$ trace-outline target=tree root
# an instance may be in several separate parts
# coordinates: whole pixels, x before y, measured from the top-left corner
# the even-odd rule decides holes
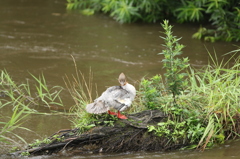
[[[69,155],[89,153],[106,153],[117,152],[140,151],[154,151],[174,149],[179,148],[186,144],[178,144],[180,145],[173,144],[166,138],[156,136],[153,132],[148,132],[147,125],[154,125],[164,120],[166,116],[161,112],[157,110],[148,110],[139,113],[128,115],[128,120],[119,120],[112,126],[101,126],[95,127],[88,131],[80,135],[78,133],[79,129],[68,129],[60,130],[49,137],[52,143],[46,144],[42,144],[39,146],[34,148],[30,147],[23,151],[18,151],[11,154],[17,156],[24,152],[28,152],[31,156],[56,154],[61,155]]]

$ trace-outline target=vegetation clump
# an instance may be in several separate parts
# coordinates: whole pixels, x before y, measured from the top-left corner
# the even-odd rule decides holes
[[[140,84],[140,99],[148,109],[159,109],[168,114],[168,120],[164,123],[160,123],[156,126],[149,126],[149,131],[154,132],[159,136],[166,136],[173,142],[178,142],[178,139],[183,138],[188,139],[192,144],[191,148],[197,148],[206,149],[204,148],[218,143],[222,143],[228,139],[238,137],[240,132],[238,127],[239,121],[239,102],[240,80],[239,76],[240,70],[240,57],[238,56],[232,67],[227,68],[227,65],[231,59],[225,63],[221,62],[220,63],[209,54],[213,64],[209,64],[209,65],[200,69],[195,69],[187,65],[188,58],[178,59],[173,56],[174,52],[180,52],[180,48],[171,46],[180,39],[171,40],[175,38],[172,36],[169,37],[166,32],[165,45],[168,50],[163,51],[164,58],[163,63],[166,70],[165,76],[166,82],[164,82],[163,77],[159,75],[154,76],[148,80],[146,79],[142,80]],[[163,26],[168,33],[171,29],[165,20]],[[173,98],[170,97],[171,93]],[[177,44],[173,46],[179,46]],[[186,70],[187,67],[189,71]]]
[[[7,119],[6,114],[0,114],[0,120],[1,118],[0,127],[1,127],[0,134],[0,142],[18,144],[18,143],[9,137],[9,133],[19,139],[23,142],[26,143],[24,139],[15,133],[14,134],[12,130],[19,129],[30,131],[30,130],[26,128],[21,126],[25,118],[30,114],[34,113],[38,114],[42,113],[35,110],[36,106],[42,106],[50,108],[54,105],[63,106],[61,98],[59,95],[63,88],[56,86],[52,88],[49,88],[43,75],[39,76],[39,78],[31,74],[35,82],[35,88],[30,87],[29,81],[25,84],[17,84],[11,77],[6,70],[1,70],[0,79],[0,109],[4,109],[9,106],[12,110],[11,118]],[[34,89],[37,93],[31,93]]]

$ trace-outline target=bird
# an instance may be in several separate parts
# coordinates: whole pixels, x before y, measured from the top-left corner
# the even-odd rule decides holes
[[[113,86],[106,89],[101,95],[101,96],[94,100],[94,102],[89,104],[86,106],[86,110],[88,113],[97,114],[101,114],[107,112],[111,115],[116,115],[118,118],[123,119],[128,119],[126,116],[120,113],[130,107],[136,95],[136,91],[135,87],[127,82],[126,77],[123,72],[119,76],[118,81],[120,84],[120,86]],[[117,110],[118,111],[117,113],[110,111],[111,108],[113,108]]]

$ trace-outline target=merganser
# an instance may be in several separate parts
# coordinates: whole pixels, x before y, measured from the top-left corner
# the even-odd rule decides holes
[[[97,114],[99,114],[107,112],[112,115],[116,115],[118,118],[122,119],[126,119],[128,118],[124,115],[120,114],[120,112],[125,110],[129,107],[130,107],[136,95],[136,91],[135,87],[127,82],[125,76],[122,72],[119,76],[118,80],[120,84],[120,86],[114,86],[110,87],[104,92],[103,92],[101,96],[94,100],[94,102],[87,105],[86,107],[86,111],[90,113]],[[118,113],[112,112],[111,113],[110,108],[114,108],[114,109],[118,110]]]

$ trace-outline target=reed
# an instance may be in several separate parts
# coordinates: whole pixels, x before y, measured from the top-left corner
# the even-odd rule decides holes
[[[85,109],[86,105],[94,101],[92,100],[93,84],[93,74],[90,68],[88,79],[89,80],[87,80],[82,72],[78,70],[78,68],[75,60],[73,56],[72,57],[74,64],[75,73],[70,76],[69,75],[65,75],[63,79],[65,83],[66,87],[75,103],[70,109],[70,113],[74,116],[70,119],[72,122],[74,127],[78,127],[82,130],[88,129],[90,123],[90,128],[91,126],[92,121],[94,121],[94,115],[87,113]]]
[[[23,109],[19,108],[21,107],[20,105],[16,105],[14,108],[13,112],[11,116],[8,121],[5,122],[3,121],[0,122],[1,127],[0,134],[0,142],[11,143],[16,144],[14,145],[19,145],[19,142],[16,141],[9,137],[10,136],[14,136],[18,139],[26,144],[27,144],[25,140],[20,136],[12,131],[16,130],[14,129],[22,129],[27,131],[31,131],[30,129],[20,126],[23,124],[24,120],[29,114],[30,113],[26,113],[26,111],[23,107]],[[1,118],[3,118],[2,116]]]
[[[218,142],[224,142],[224,140],[232,139],[238,136],[240,132],[237,129],[236,117],[238,116],[240,103],[239,101],[240,87],[240,77],[239,75],[240,71],[239,56],[236,60],[232,67],[228,67],[230,59],[225,63],[222,61],[219,63],[217,58],[214,59],[209,53],[212,62],[207,66],[199,70],[196,70],[192,68],[190,70],[189,77],[190,85],[189,89],[191,94],[196,94],[201,97],[201,107],[197,107],[200,108],[205,117],[208,121],[203,136],[199,142],[198,147],[202,147],[204,149],[208,143],[211,144]]]
[[[233,139],[240,136],[239,113],[240,101],[239,103],[240,85],[240,55],[236,58],[234,64],[230,63],[236,56],[233,56],[225,62],[218,60],[216,53],[212,54],[208,51],[210,59],[208,65],[200,69],[196,69],[192,67],[188,68],[189,72],[187,74],[181,75],[182,72],[187,72],[187,59],[182,63],[172,54],[179,49],[175,50],[171,43],[178,41],[179,40],[169,41],[170,37],[174,38],[169,30],[167,30],[166,22],[162,25],[166,32],[166,38],[164,46],[168,49],[163,51],[165,64],[164,68],[167,69],[165,76],[167,81],[165,84],[160,75],[147,79],[143,79],[140,83],[140,89],[138,93],[138,97],[143,104],[143,106],[149,109],[158,109],[166,113],[168,117],[165,123],[159,123],[158,126],[149,126],[148,130],[155,133],[158,137],[164,135],[169,139],[169,143],[171,142],[178,143],[181,139],[183,142],[187,141],[191,144],[191,148],[197,148],[201,150],[223,142],[229,139]],[[169,95],[169,90],[171,90],[173,96]],[[179,129],[176,129],[179,125],[183,126]],[[178,86],[178,91],[173,93]],[[176,73],[180,73],[178,78]],[[175,83],[177,87],[172,87]],[[172,68],[172,64],[176,65]]]
[[[62,101],[60,95],[62,88],[58,86],[56,86],[49,88],[43,75],[42,75],[37,78],[31,74],[36,83],[36,87],[37,93],[32,93],[33,89],[28,81],[22,84],[17,84],[11,77],[6,70],[1,70],[0,79],[0,109],[6,109],[3,107],[7,107],[13,110],[10,118],[2,114],[1,113],[0,120],[1,118],[0,125],[1,128],[0,133],[0,141],[8,143],[17,144],[18,142],[7,136],[13,136],[17,137],[20,141],[25,142],[23,138],[14,132],[15,129],[21,129],[25,130],[30,131],[28,128],[20,126],[25,120],[28,115],[34,113],[41,114],[35,108],[35,106],[46,106],[54,105],[63,106]]]
[[[35,99],[36,99],[44,104],[49,107],[52,105],[63,106],[62,100],[59,94],[62,92],[63,88],[59,86],[53,86],[52,88],[48,88],[48,86],[45,78],[43,74],[39,75],[39,77],[38,78],[32,74],[30,72],[30,74],[36,82],[35,87],[37,91]]]
[[[1,71],[1,81],[0,86],[1,96],[4,97],[8,97],[6,98],[1,98],[1,101],[3,101],[3,105],[2,106],[18,103],[24,107],[24,106],[33,107],[37,105],[42,106],[47,105],[49,108],[51,104],[52,105],[63,106],[62,100],[61,99],[60,94],[63,89],[63,88],[59,86],[55,86],[51,88],[49,88],[43,75],[43,74],[38,78],[31,74],[30,74],[36,82],[35,86],[36,92],[34,93],[30,93],[35,89],[30,87],[29,80],[25,83],[21,84],[16,84],[16,82],[12,80],[12,79],[9,74],[5,71]],[[31,108],[27,109],[30,111],[35,110]]]

